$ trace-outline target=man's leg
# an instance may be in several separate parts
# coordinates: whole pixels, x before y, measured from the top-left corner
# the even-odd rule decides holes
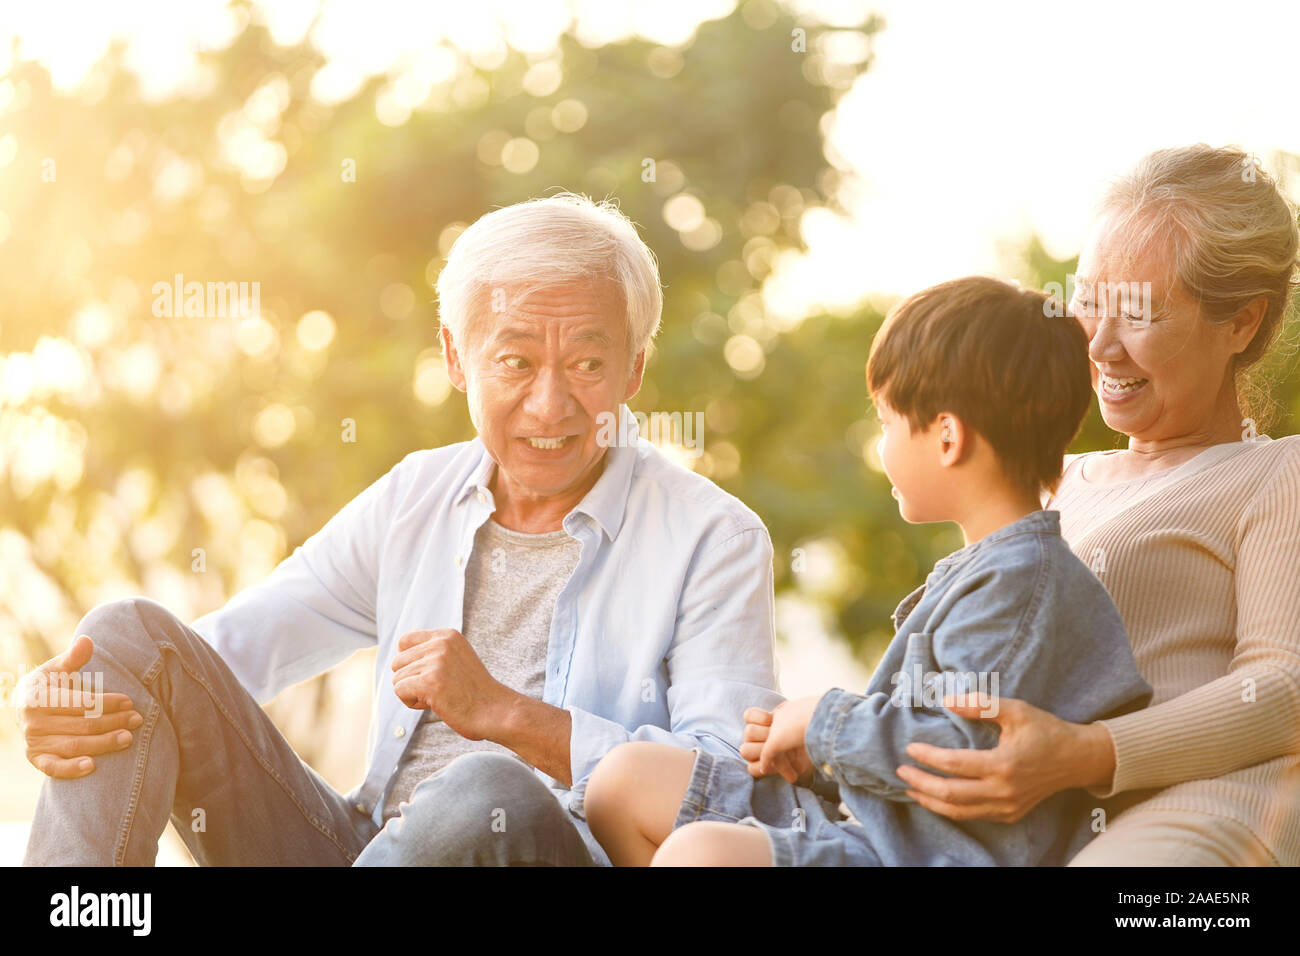
[[[529,767],[510,755],[493,752],[473,752],[461,756],[417,785],[410,798],[356,859],[356,866],[537,865],[570,866],[592,865],[592,857],[568,812]]]
[[[82,674],[102,673],[104,691],[126,693],[144,719],[128,749],[96,757],[96,770],[79,779],[47,779],[41,789],[24,865],[150,865],[155,861],[159,839],[170,817],[196,859],[202,865],[349,865],[376,829],[297,756],[256,701],[204,639],[160,605],[145,598],[130,598],[97,606],[80,622],[77,634],[89,634],[96,647]]]

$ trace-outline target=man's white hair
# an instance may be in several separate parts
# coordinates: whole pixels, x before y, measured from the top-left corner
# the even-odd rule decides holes
[[[661,322],[662,298],[657,262],[629,219],[610,201],[597,202],[578,194],[563,193],[510,205],[482,216],[457,238],[437,282],[440,321],[460,346],[473,323],[492,311],[506,311],[534,291],[576,280],[594,280],[615,293],[625,318],[632,358],[650,346]]]

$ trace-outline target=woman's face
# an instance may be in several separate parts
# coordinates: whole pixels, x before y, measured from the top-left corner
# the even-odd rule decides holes
[[[1069,307],[1089,338],[1092,383],[1100,403],[1101,414],[1108,427],[1143,441],[1160,441],[1198,434],[1206,429],[1227,397],[1236,405],[1231,379],[1232,337],[1225,326],[1217,326],[1200,317],[1198,306],[1173,280],[1169,250],[1156,246],[1131,255],[1113,229],[1113,215],[1106,215],[1095,224],[1079,259],[1077,281]]]

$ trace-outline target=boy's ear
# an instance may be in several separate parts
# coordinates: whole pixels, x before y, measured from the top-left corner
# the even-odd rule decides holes
[[[935,432],[942,466],[949,467],[959,463],[968,454],[971,432],[960,418],[951,412],[943,411],[938,415],[932,427]]]

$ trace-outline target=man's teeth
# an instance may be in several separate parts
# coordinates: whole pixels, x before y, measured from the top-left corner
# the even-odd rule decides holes
[[[569,436],[545,438],[539,437],[530,437],[525,440],[533,447],[542,450],[559,448],[567,441]]]
[[[1148,380],[1144,378],[1134,378],[1130,377],[1122,378],[1115,378],[1103,374],[1101,377],[1103,382],[1106,387],[1113,391],[1131,391],[1144,385]]]

